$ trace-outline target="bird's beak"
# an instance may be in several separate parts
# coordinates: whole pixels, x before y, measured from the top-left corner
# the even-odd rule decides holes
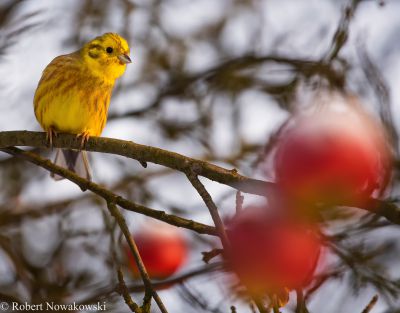
[[[122,55],[118,55],[118,59],[123,63],[125,64],[130,63],[132,62],[130,58],[127,54],[120,54]]]

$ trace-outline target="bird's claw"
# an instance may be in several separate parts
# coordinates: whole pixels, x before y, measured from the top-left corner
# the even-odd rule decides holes
[[[81,150],[85,148],[86,144],[90,137],[90,134],[89,133],[85,131],[85,132],[78,134],[77,134],[76,138],[79,139],[80,137],[81,141],[80,148]]]
[[[49,147],[52,148],[53,148],[53,138],[56,137],[57,137],[57,132],[53,129],[55,128],[51,127],[46,130],[46,140],[48,144]]]

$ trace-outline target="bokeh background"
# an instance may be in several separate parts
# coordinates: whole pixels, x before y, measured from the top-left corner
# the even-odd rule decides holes
[[[317,88],[331,88],[356,95],[367,109],[383,121],[391,135],[395,151],[400,120],[400,39],[400,1],[396,0],[158,0],[66,0],[0,0],[0,130],[41,130],[33,114],[32,98],[43,69],[56,56],[77,50],[87,41],[105,32],[118,32],[130,42],[132,63],[117,84],[111,101],[109,121],[102,135],[167,149],[229,168],[237,168],[240,173],[256,178],[273,179],[261,161],[274,143],[275,135],[284,122],[293,115]],[[119,294],[111,292],[117,281],[110,248],[110,230],[122,246],[118,228],[110,227],[112,221],[102,200],[66,181],[54,182],[44,170],[0,153],[0,299],[34,302],[79,303],[107,301],[107,312],[127,312],[128,308]],[[399,256],[398,227],[361,210],[355,209],[334,216],[327,231],[335,248],[330,252],[328,268],[319,269],[321,285],[309,291],[308,307],[311,312],[360,312],[375,293],[381,295],[373,312],[400,312]],[[94,181],[138,203],[212,225],[207,208],[183,174],[151,164],[145,170],[139,163],[118,156],[91,153]],[[228,273],[219,271],[202,274],[162,291],[160,295],[170,312],[228,312],[233,304],[239,312],[252,312],[251,307],[232,292]],[[201,253],[220,245],[213,237],[197,235],[186,230],[183,234],[190,244],[190,257],[177,276],[204,267]],[[235,213],[235,189],[203,179],[204,183],[214,198],[225,220]],[[149,220],[131,212],[123,212],[132,229],[138,229]],[[125,268],[125,278],[129,286],[140,284]],[[293,312],[295,305],[294,296],[291,301],[281,312]],[[259,201],[255,196],[244,195],[246,205]],[[390,197],[396,202],[396,172]],[[54,152],[40,149],[40,155],[53,158]],[[142,294],[133,292],[133,297],[140,302]]]

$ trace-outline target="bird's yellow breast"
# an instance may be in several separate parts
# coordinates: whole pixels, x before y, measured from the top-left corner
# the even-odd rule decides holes
[[[34,99],[34,106],[36,118],[46,132],[51,128],[56,131],[77,134],[86,133],[91,136],[99,136],[105,126],[110,99],[114,81],[101,79],[98,75],[94,75],[80,57],[79,52],[68,55],[60,56],[54,59],[45,69],[36,91]]]

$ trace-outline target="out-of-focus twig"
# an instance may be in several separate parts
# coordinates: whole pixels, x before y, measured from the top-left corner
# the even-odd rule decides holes
[[[312,284],[306,292],[304,299],[306,301],[325,283],[330,280],[339,278],[343,276],[345,271],[344,267],[339,265],[334,268],[339,268],[333,271],[330,271],[316,275],[313,279],[313,283]]]
[[[207,82],[211,84],[217,81],[228,73],[233,74],[239,71],[256,67],[268,63],[284,64],[292,67],[297,74],[306,78],[316,75],[323,77],[337,85],[342,86],[344,82],[344,78],[342,74],[334,69],[328,62],[317,60],[295,58],[273,54],[260,56],[252,54],[248,54],[239,57],[226,60],[212,67],[195,74],[180,73],[180,75],[172,76],[170,80],[151,104],[144,108],[138,109],[120,114],[111,114],[109,118],[113,120],[120,118],[133,117],[138,117],[151,112],[159,107],[163,99],[169,96],[180,95],[184,94],[186,90],[198,81]],[[280,94],[285,89],[293,84],[291,80],[288,84],[268,84],[264,82],[262,85],[264,90],[272,94]],[[256,83],[255,79],[252,83]]]
[[[206,263],[208,264],[210,260],[217,256],[222,254],[223,253],[223,249],[213,249],[213,250],[205,252],[202,252],[203,257],[202,260]]]
[[[214,263],[191,271],[173,278],[160,281],[152,282],[153,288],[160,289],[177,284],[180,284],[194,277],[198,277],[198,276],[211,273],[215,271],[223,269],[224,263],[220,262]],[[143,285],[132,285],[128,287],[130,292],[141,292],[145,289]]]
[[[308,308],[307,310],[305,299],[303,294],[303,290],[299,289],[296,289],[297,300],[296,313],[309,313]]]
[[[180,275],[167,279],[160,281],[152,281],[152,285],[155,290],[163,289],[174,285],[181,284],[186,281],[192,278],[201,276],[209,274],[215,271],[218,271],[224,268],[224,264],[221,262],[217,262],[212,264],[201,267]],[[108,286],[97,291],[95,295],[92,295],[79,303],[84,304],[94,303],[101,299],[106,297],[119,290],[119,284],[117,287],[113,286]],[[145,288],[144,284],[126,284],[130,294],[131,293],[135,293],[144,292]]]
[[[368,304],[364,309],[362,312],[363,313],[369,313],[375,305],[377,303],[378,299],[378,295],[374,295],[373,297]]]
[[[344,45],[347,41],[349,33],[349,26],[352,19],[358,6],[363,0],[350,0],[349,5],[343,10],[343,14],[339,23],[336,31],[332,39],[332,44],[326,58],[329,63],[336,58]]]
[[[240,191],[237,191],[236,194],[236,213],[240,213],[238,212],[242,211],[243,207],[244,196],[241,195]]]
[[[378,67],[372,61],[368,54],[364,43],[360,40],[357,51],[361,62],[362,69],[364,73],[366,78],[373,89],[378,99],[379,103],[379,110],[380,116],[389,135],[390,142],[397,154],[399,151],[399,142],[398,144],[399,137],[393,120],[392,113],[390,96],[390,92],[386,82]]]
[[[183,298],[189,303],[193,306],[196,306],[200,308],[202,312],[218,313],[222,313],[220,307],[211,307],[208,302],[208,298],[204,297],[202,293],[196,290],[195,286],[189,286],[183,283],[183,284],[179,285],[179,289],[178,289]],[[197,309],[196,312],[198,312]]]

